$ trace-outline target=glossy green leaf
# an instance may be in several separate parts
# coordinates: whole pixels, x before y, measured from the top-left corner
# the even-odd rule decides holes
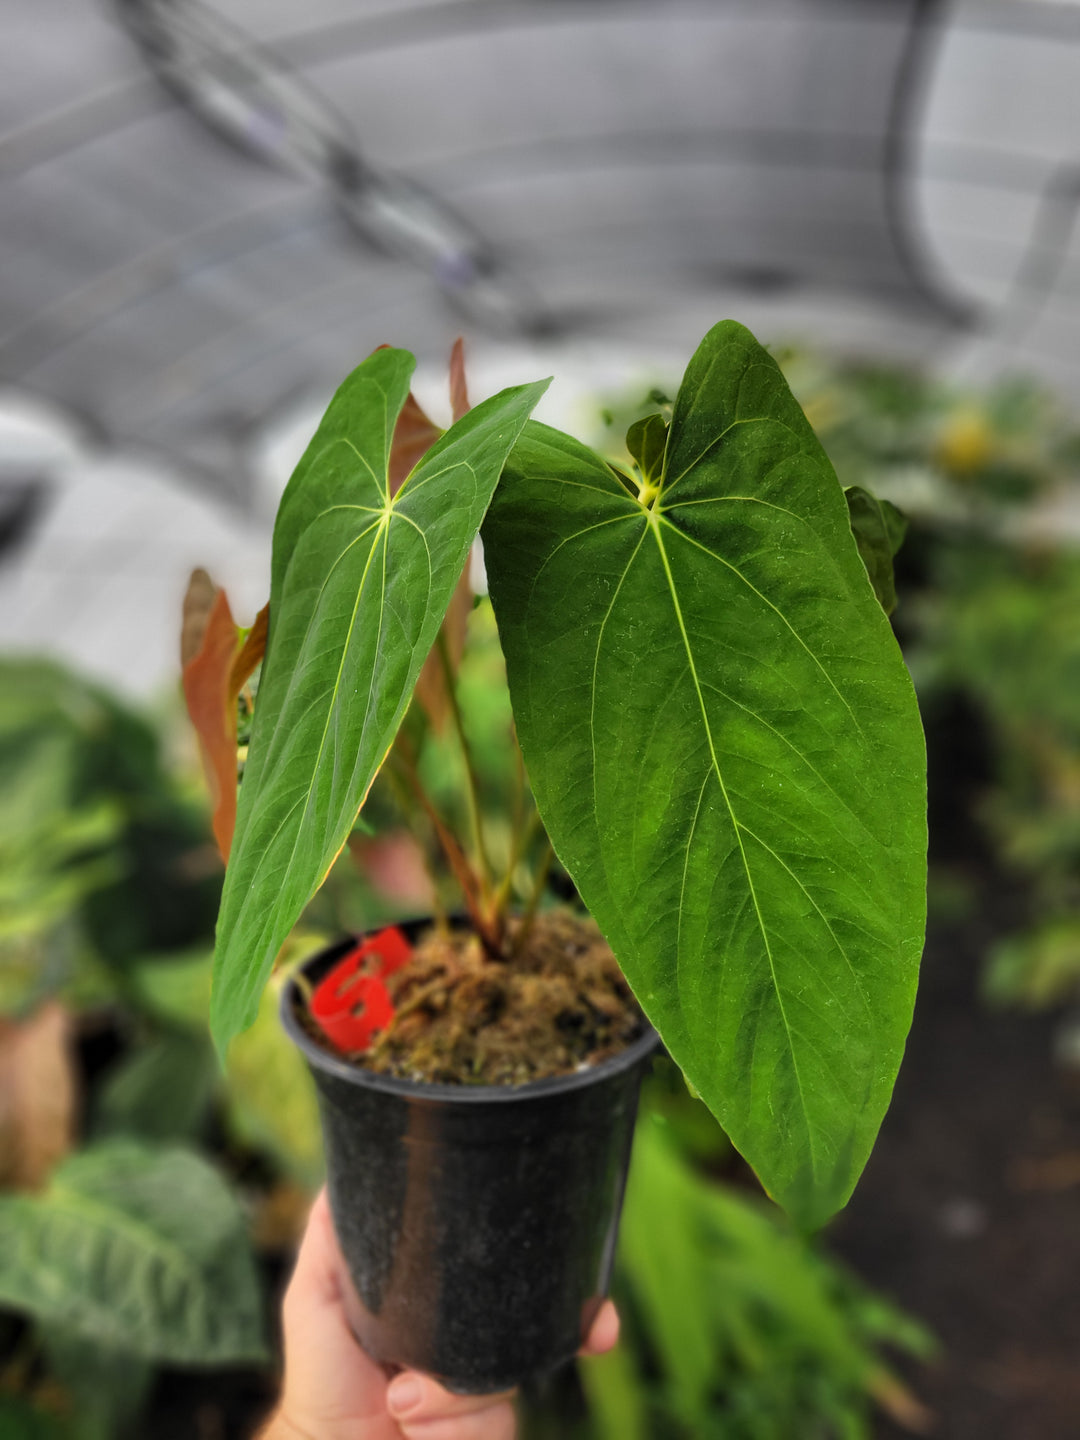
[[[869,1152],[889,1099],[911,1017],[925,914],[925,754],[915,698],[905,667],[852,539],[843,491],[774,361],[742,327],[728,321],[712,329],[690,364],[675,405],[661,480],[636,500],[597,456],[562,434],[530,424],[511,457],[484,527],[486,561],[518,729],[536,799],[554,845],[669,1050],[773,1196],[809,1224],[819,1223],[846,1201]]]
[[[849,486],[845,491],[852,532],[875,593],[886,614],[891,615],[897,603],[893,566],[893,559],[903,542],[907,529],[907,519],[891,502],[879,498],[860,486]]]
[[[662,470],[667,438],[667,424],[662,415],[652,414],[632,424],[627,432],[626,441],[627,449],[645,479],[650,481],[658,477]]]
[[[110,1349],[128,1352],[134,1357],[174,1364],[225,1364],[265,1360],[261,1296],[243,1214],[221,1177],[195,1153],[178,1148],[153,1149],[132,1141],[112,1141],[88,1147],[57,1168],[44,1194],[0,1196],[0,1303]]]
[[[390,441],[409,388],[414,359],[405,351],[386,349],[373,354],[343,383],[285,492],[275,524],[268,641],[219,918],[211,1020],[219,1050],[254,1020],[265,982],[281,944],[348,837],[368,789],[389,748],[450,600],[506,457],[547,382],[507,389],[466,414],[426,453],[391,499],[388,474]]]

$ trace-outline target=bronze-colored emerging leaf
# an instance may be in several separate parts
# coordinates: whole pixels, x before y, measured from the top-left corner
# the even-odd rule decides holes
[[[211,796],[213,831],[223,860],[227,861],[235,826],[237,795],[237,697],[264,656],[268,633],[269,605],[262,607],[242,644],[225,591],[216,587],[205,570],[198,569],[192,573],[184,603],[181,645],[184,691],[188,712],[198,737],[203,766]]]
[[[261,662],[265,653],[268,633],[269,607],[268,602],[258,613],[233,663],[230,674],[229,686],[231,699],[230,706],[239,695],[244,685]]]
[[[450,394],[452,417],[455,422],[463,417],[470,410],[465,377],[464,344],[462,337],[457,337],[452,348],[450,362]]]
[[[400,414],[395,430],[391,448],[389,474],[391,495],[395,495],[409,473],[423,456],[439,438],[443,432],[425,413],[410,391]]]
[[[210,614],[218,592],[209,574],[201,567],[192,572],[183,602],[180,647],[181,665],[186,667],[197,655],[202,645]]]
[[[211,796],[213,831],[223,859],[227,860],[235,826],[237,791],[237,722],[235,700],[230,681],[240,649],[239,634],[224,590],[216,589],[208,611],[197,650],[183,667],[183,686],[187,708],[198,737],[201,756]],[[193,573],[185,603],[185,629],[188,625],[189,601],[194,593],[202,598],[209,577],[201,570]]]
[[[389,475],[391,494],[395,494],[408,474],[444,432],[429,418],[410,391],[396,423],[390,452]],[[452,349],[450,363],[450,397],[453,421],[459,420],[470,408],[465,380],[463,340],[459,336]]]
[[[39,1189],[53,1168],[67,1153],[72,1145],[76,1087],[69,1045],[70,1023],[66,1010],[56,1001],[50,1001],[25,1022],[0,1021],[0,1188]]]

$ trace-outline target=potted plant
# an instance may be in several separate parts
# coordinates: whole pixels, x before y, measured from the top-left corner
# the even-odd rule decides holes
[[[193,710],[201,703],[227,831],[235,755],[235,696],[266,641],[218,927],[211,1023],[220,1052],[252,1019],[283,942],[349,837],[378,770],[410,743],[396,737],[423,672],[454,711],[454,606],[469,549],[479,531],[525,768],[545,831],[652,1027],[772,1195],[802,1226],[818,1226],[847,1201],[887,1108],[911,1016],[925,919],[925,757],[914,692],[869,573],[884,594],[899,534],[895,516],[862,491],[846,496],[775,362],[742,326],[724,321],[705,336],[670,407],[630,427],[631,465],[609,463],[567,436],[527,419],[546,383],[510,388],[466,413],[457,354],[455,422],[445,434],[430,430],[409,394],[412,356],[380,349],[344,382],[284,493],[275,525],[269,613],[240,647],[221,595],[187,679]],[[495,1388],[569,1356],[606,1283],[640,1062],[652,1039],[648,1029],[601,1064],[525,1085],[420,1084],[330,1055],[307,997],[341,965],[345,946],[320,957],[286,1002],[287,1021],[314,1063],[321,1088],[332,1206],[356,1286],[354,1326],[379,1359],[421,1366],[464,1388]],[[471,851],[422,803],[464,888],[476,964],[504,972],[528,952],[531,919],[508,920],[509,883],[490,879],[476,828]],[[374,1016],[398,962],[381,940],[359,954],[370,1035],[394,1033],[397,1015]],[[500,1295],[471,1353],[468,1333],[480,1322],[466,1300],[490,1283]],[[580,1137],[564,1144],[574,1103],[588,1112]],[[499,1343],[523,1327],[524,1349]]]

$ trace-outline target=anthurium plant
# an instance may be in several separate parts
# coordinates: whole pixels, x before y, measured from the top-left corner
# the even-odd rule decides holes
[[[630,428],[627,463],[612,462],[529,417],[547,382],[510,388],[468,411],[456,354],[455,422],[445,433],[429,425],[408,392],[414,359],[397,349],[377,350],[343,383],[283,495],[275,527],[270,609],[244,642],[219,595],[209,594],[186,676],[190,696],[217,714],[219,818],[231,830],[236,700],[265,645],[218,925],[211,1024],[220,1050],[251,1021],[281,946],[355,828],[359,810],[387,756],[415,780],[398,733],[419,681],[428,714],[453,710],[464,566],[480,532],[518,738],[542,827],[666,1047],[775,1199],[807,1227],[820,1224],[848,1200],[888,1105],[912,1013],[925,918],[925,755],[915,696],[886,615],[899,517],[864,491],[845,493],[773,358],[738,323],[715,325],[694,355],[674,402]],[[493,964],[506,956],[511,885],[492,876],[478,827],[459,840],[424,801]],[[220,654],[199,683],[216,635]]]

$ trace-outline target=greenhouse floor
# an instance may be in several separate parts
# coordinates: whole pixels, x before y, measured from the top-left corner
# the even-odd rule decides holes
[[[1060,1018],[989,1010],[977,994],[981,957],[1008,920],[1010,897],[999,893],[987,904],[993,887],[984,880],[975,890],[977,915],[960,922],[931,924],[917,1014],[892,1108],[855,1198],[830,1235],[831,1243],[868,1282],[893,1296],[934,1330],[942,1347],[938,1365],[907,1370],[912,1387],[937,1418],[931,1434],[962,1440],[1074,1440],[1080,1406],[1080,1289],[1080,1073],[1054,1064],[1054,1033]],[[884,1420],[877,1431],[882,1440],[907,1434]]]

